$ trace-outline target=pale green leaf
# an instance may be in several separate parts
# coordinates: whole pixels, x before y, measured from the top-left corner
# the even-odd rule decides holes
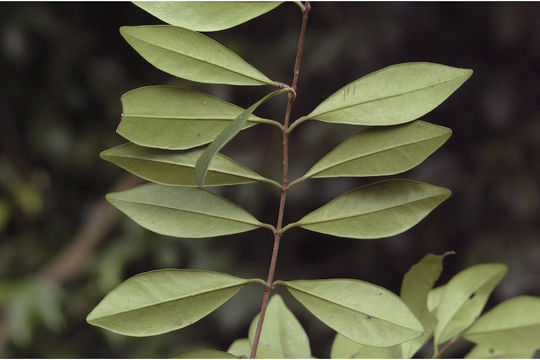
[[[384,359],[397,358],[402,358],[401,345],[396,345],[388,347],[378,347],[362,345],[352,341],[338,333],[336,336],[331,349],[331,358],[347,359],[351,359],[355,358],[360,359],[371,359],[380,358]]]
[[[273,9],[283,2],[263,1],[225,1],[221,2],[217,1],[136,1],[134,4],[161,20],[172,25],[192,30],[205,32],[216,31],[227,29],[248,21],[265,13]]]
[[[194,350],[181,353],[175,355],[171,358],[180,359],[232,359],[232,358],[236,359],[239,357],[230,353],[212,349],[203,349],[199,350]]]
[[[411,62],[389,66],[365,76],[347,85],[332,95],[305,117],[299,118],[300,122],[309,119],[314,119],[326,122],[374,126],[383,126],[400,124],[414,120],[424,115],[434,109],[446,99],[472,75],[472,70],[456,68],[439,64],[423,62]]]
[[[400,296],[412,312],[421,323],[424,328],[424,334],[420,337],[407,342],[402,345],[403,358],[411,358],[429,339],[432,335],[437,322],[436,318],[428,309],[427,305],[428,293],[432,290],[433,286],[438,279],[442,270],[444,257],[454,252],[449,252],[442,255],[427,254],[405,274],[402,284]]]
[[[267,95],[246,109],[224,129],[210,145],[205,150],[196,163],[195,173],[199,187],[204,183],[207,173],[209,165],[215,155],[230,141],[240,132],[245,125],[249,117],[255,110],[258,106],[277,95],[289,91],[285,89],[277,90]]]
[[[438,307],[440,303],[445,290],[445,285],[442,285],[431,290],[428,295],[427,304],[428,310],[433,314]]]
[[[157,68],[172,75],[189,80],[204,83],[226,84],[233,85],[275,85],[277,84],[253,67],[236,54],[217,42],[199,33],[178,27],[163,25],[151,25],[147,26],[124,26],[120,28],[120,33],[125,39],[140,55]]]
[[[266,312],[257,351],[256,358],[311,358],[311,352],[308,338],[304,330],[292,312],[286,306],[282,299],[279,295],[273,295],[270,300]],[[253,320],[249,329],[249,340],[252,345],[255,334],[259,318],[258,314]]]
[[[440,344],[457,336],[473,323],[481,312],[491,293],[507,272],[506,264],[482,264],[470,267],[457,274],[447,283],[439,305],[436,311],[436,315],[438,322],[434,332],[435,343]]]
[[[195,164],[205,149],[200,149],[184,151],[174,151],[142,147],[131,143],[127,143],[100,153],[100,157],[115,164],[132,173],[149,181],[166,185],[197,186],[195,175]],[[257,174],[240,164],[221,154],[217,154],[210,165],[208,174],[204,186],[212,186],[250,183],[258,181],[270,183],[280,188],[278,184]]]
[[[450,196],[450,190],[425,183],[401,179],[392,179],[377,182],[363,186],[346,193],[307,215],[295,223],[285,226],[284,231],[293,226],[299,226],[312,231],[349,238],[362,239],[373,239],[393,236],[405,231],[412,227],[424,218],[437,206]]]
[[[493,347],[481,345],[476,345],[464,358],[477,359],[516,359],[533,358],[535,353],[535,349],[529,349],[517,348],[513,350],[501,349],[497,347]]]
[[[230,275],[206,271],[192,270],[166,269],[142,273],[132,277],[122,283],[105,296],[86,318],[89,323],[121,334],[133,336],[150,336],[168,332],[188,326],[212,312],[233,296],[247,284],[255,281],[238,278]]]
[[[159,234],[179,237],[194,238],[208,237],[245,232],[255,229],[264,225],[243,209],[216,194],[198,188],[176,187],[153,184],[147,184],[125,191],[107,194],[106,198],[113,205],[143,227]]]
[[[187,149],[206,144],[213,141],[244,109],[209,95],[185,88],[174,86],[148,86],[132,90],[124,94],[121,99],[123,108],[122,118],[117,130],[119,134],[134,143],[142,146],[176,150]],[[281,127],[277,122],[250,115],[244,129],[262,123],[266,123]]]
[[[480,317],[463,335],[464,338],[475,343],[490,347],[502,351],[517,351],[525,349],[532,350],[540,348],[540,297],[526,296],[520,296],[506,301],[498,305],[494,308]]]
[[[399,297],[384,288],[360,280],[342,279],[329,279],[325,280],[276,281],[276,285],[284,285],[295,298],[299,301],[316,317],[337,332],[355,342],[368,346],[385,347],[396,345],[420,336],[423,332],[422,326]]]
[[[236,356],[247,358],[250,356],[251,350],[251,345],[248,338],[242,338],[236,340],[232,343],[227,351],[227,352]]]
[[[391,127],[379,127],[369,128],[350,138],[335,148],[316,164],[301,178],[293,183],[298,182],[311,177],[316,178],[352,176],[360,177],[390,175],[406,171],[416,166],[422,162],[445,142],[451,136],[451,130],[445,127],[434,125],[420,120],[413,123]]]

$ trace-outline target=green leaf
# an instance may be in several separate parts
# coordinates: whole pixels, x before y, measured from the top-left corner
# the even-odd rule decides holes
[[[251,350],[251,345],[248,338],[242,338],[236,340],[232,343],[227,351],[227,352],[236,356],[247,358],[250,356]]]
[[[440,344],[457,336],[474,322],[481,312],[491,293],[507,272],[507,265],[494,263],[477,265],[464,270],[456,275],[447,283],[439,305],[436,311],[436,315],[438,322],[434,334],[436,344]]]
[[[61,302],[63,294],[62,289],[55,283],[47,279],[35,276],[27,279],[19,280],[9,285],[7,291],[4,308],[11,338],[13,342],[19,346],[26,346],[32,343],[34,330],[37,324],[43,324],[50,330],[54,332],[58,331],[62,326],[63,313],[61,307]]]
[[[401,345],[396,345],[389,347],[377,347],[362,345],[352,341],[338,333],[336,336],[331,349],[331,358],[346,359],[351,359],[355,358],[359,359],[363,358],[367,359],[384,358],[382,359],[397,358],[402,358]]]
[[[405,274],[402,284],[401,291],[401,297],[415,316],[421,323],[424,328],[424,334],[420,337],[412,340],[406,343],[402,344],[403,353],[402,358],[411,358],[428,340],[431,336],[436,325],[437,321],[434,315],[430,313],[427,306],[428,296],[443,269],[443,261],[444,257],[450,254],[454,254],[454,252],[448,252],[442,255],[427,254]]]
[[[256,356],[258,358],[311,358],[311,352],[308,338],[304,330],[292,312],[288,309],[279,295],[274,295],[270,300],[267,308],[262,329]],[[258,314],[253,320],[249,329],[249,340],[252,345],[255,334],[259,318]]]
[[[159,234],[178,237],[195,238],[207,237],[238,233],[252,230],[265,225],[261,223],[244,209],[213,193],[197,188],[175,187],[153,184],[147,184],[125,191],[107,194],[106,198],[113,205],[143,227]]]
[[[478,319],[463,335],[464,338],[475,343],[493,348],[499,351],[512,351],[517,352],[521,350],[532,350],[540,348],[540,297],[526,296],[520,296],[501,303]]]
[[[180,353],[173,356],[172,358],[181,359],[225,359],[232,358],[236,359],[239,357],[229,353],[212,349],[203,349],[199,350],[196,350]]]
[[[434,109],[446,99],[472,75],[472,70],[455,68],[439,64],[423,62],[411,62],[389,66],[365,76],[347,85],[335,93],[323,102],[307,116],[300,118],[299,123],[308,119],[314,119],[326,122],[374,126],[384,126],[404,123],[417,119]]]
[[[172,86],[148,86],[132,90],[124,94],[121,99],[123,108],[122,120],[116,132],[137,145],[175,150],[192,148],[212,142],[244,109],[206,94],[180,87]],[[274,121],[260,118],[252,114],[243,128],[248,128],[263,122],[282,128],[280,124]]]
[[[420,120],[409,124],[392,127],[379,127],[369,128],[350,138],[334,149],[316,164],[301,178],[293,182],[293,184],[308,178],[340,177],[345,176],[378,176],[395,174],[409,170],[422,162],[445,142],[451,136],[451,130],[445,127],[434,125]]]
[[[428,295],[427,304],[428,310],[433,314],[440,304],[443,295],[445,290],[445,285],[442,285],[431,290]]]
[[[168,332],[188,326],[212,312],[233,296],[247,284],[256,281],[238,278],[230,275],[206,271],[171,269],[166,269],[142,273],[132,277],[122,283],[108,294],[92,311],[86,319],[90,324],[101,327],[120,334],[132,336],[150,336]]]
[[[195,1],[180,1],[176,2],[166,1],[136,1],[134,4],[161,20],[172,25],[192,30],[205,32],[216,31],[227,29],[248,21],[265,13],[280,5],[283,2],[261,1],[230,1],[226,2],[206,1],[197,2]]]
[[[286,226],[283,231],[294,226],[299,226],[312,231],[349,238],[362,239],[375,239],[396,235],[407,230],[419,222],[437,206],[450,196],[450,190],[429,184],[403,179],[392,179],[377,182],[363,186],[346,193],[307,215],[297,222]]]
[[[535,354],[535,349],[523,349],[517,348],[513,350],[500,349],[496,347],[492,347],[480,345],[476,345],[464,358],[480,359],[484,358],[493,359],[514,359],[533,358]]]
[[[195,175],[195,163],[205,149],[200,149],[185,151],[173,151],[143,147],[130,143],[106,150],[100,154],[101,158],[111,162],[136,175],[152,182],[168,185],[197,186]],[[210,165],[209,172],[204,185],[211,186],[251,183],[256,181],[265,182],[281,187],[280,185],[255,173],[242,165],[221,154],[217,154]]]
[[[284,285],[294,297],[304,305],[310,312],[327,325],[353,341],[367,346],[386,347],[396,345],[420,336],[423,332],[422,326],[399,297],[384,288],[363,281],[347,279],[329,279],[325,280],[317,280],[277,281],[275,285]]]
[[[214,141],[209,145],[196,163],[195,173],[199,187],[204,183],[208,168],[214,156],[230,141],[242,130],[249,117],[258,106],[277,95],[289,91],[286,89],[280,89],[282,90],[277,90],[267,95],[246,109],[220,133]]]
[[[161,25],[151,25],[149,26],[124,26],[120,28],[120,33],[125,39],[140,55],[157,68],[172,75],[189,80],[204,83],[239,85],[271,85],[276,86],[275,82],[270,79],[246,62],[236,54],[217,42],[197,32],[173,26]]]

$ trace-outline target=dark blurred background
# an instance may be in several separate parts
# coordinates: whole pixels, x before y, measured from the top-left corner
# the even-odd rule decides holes
[[[0,8],[0,292],[0,357],[124,357],[168,357],[181,351],[204,347],[226,350],[235,338],[246,337],[249,323],[260,307],[261,287],[249,286],[211,315],[189,327],[161,336],[140,339],[120,336],[86,324],[85,317],[98,301],[121,281],[139,272],[168,267],[214,270],[244,277],[266,278],[273,237],[265,230],[211,239],[175,239],[150,233],[109,207],[102,198],[112,189],[133,186],[135,181],[122,170],[98,158],[98,152],[126,141],[114,133],[121,115],[120,94],[143,85],[166,84],[187,85],[246,107],[270,90],[264,87],[237,87],[196,84],[174,78],[150,66],[123,41],[117,29],[123,25],[156,24],[160,21],[130,3],[1,3]],[[384,66],[407,61],[430,61],[474,70],[474,75],[452,97],[422,119],[454,129],[453,137],[422,165],[400,176],[449,187],[454,195],[409,232],[388,239],[367,241],[337,238],[294,228],[285,235],[279,256],[277,279],[349,277],[370,281],[398,293],[403,274],[426,254],[455,250],[457,254],[446,259],[441,283],[468,266],[484,262],[499,262],[509,265],[509,272],[488,303],[488,307],[520,294],[540,295],[540,236],[539,205],[540,193],[540,5],[536,3],[315,3],[311,14],[293,119],[305,114],[342,86]],[[208,35],[229,47],[272,79],[290,84],[301,19],[299,9],[291,2],[236,28]],[[359,127],[309,121],[296,129],[291,139],[291,180],[298,177],[335,146],[358,131]],[[274,127],[258,126],[242,132],[223,152],[269,178],[281,178],[280,133]],[[287,201],[285,223],[292,222],[340,194],[374,179],[313,179],[294,188]],[[214,189],[253,213],[259,220],[275,224],[279,195],[273,187],[257,184]],[[285,299],[307,330],[315,357],[328,357],[334,332],[309,314],[289,295]],[[282,121],[286,99],[277,99],[264,106],[256,114]],[[462,357],[471,344],[457,343],[446,355]]]

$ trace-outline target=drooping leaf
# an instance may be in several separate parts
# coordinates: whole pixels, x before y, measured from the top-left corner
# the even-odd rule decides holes
[[[363,281],[347,279],[329,279],[325,280],[276,281],[276,285],[284,285],[295,298],[299,301],[316,317],[337,332],[355,342],[368,346],[385,347],[396,345],[420,336],[423,332],[422,326],[399,297],[384,288]]]
[[[434,109],[446,99],[472,75],[472,70],[456,68],[439,64],[423,62],[411,62],[389,66],[365,76],[347,85],[335,93],[323,102],[309,114],[299,120],[315,119],[326,122],[374,126],[384,126],[404,123],[417,119]]]
[[[234,355],[230,353],[212,349],[202,349],[198,350],[189,351],[177,354],[171,357],[177,359],[232,359],[236,359],[240,357]]]
[[[216,194],[197,188],[176,187],[153,184],[147,184],[125,191],[107,194],[106,198],[113,205],[143,227],[154,232],[164,235],[180,237],[195,238],[207,237],[238,233],[252,230],[264,225],[243,209]]]
[[[428,310],[433,314],[438,307],[440,303],[445,290],[445,285],[442,285],[431,290],[428,295],[427,304]]]
[[[195,173],[199,187],[204,183],[208,168],[214,156],[231,140],[240,132],[246,123],[249,117],[258,106],[277,95],[288,91],[285,88],[280,90],[277,90],[267,95],[246,109],[224,129],[210,145],[206,149],[197,162],[195,169]]]
[[[122,136],[134,143],[143,146],[174,150],[187,149],[206,144],[214,140],[244,109],[209,95],[185,88],[174,86],[148,86],[132,90],[124,94],[121,99],[123,108],[122,119],[117,131]],[[244,129],[261,123],[266,123],[281,127],[277,122],[250,115]]]
[[[204,83],[239,85],[275,85],[277,84],[253,67],[236,54],[217,42],[199,33],[178,27],[163,25],[150,25],[148,26],[124,26],[120,28],[120,33],[131,46],[145,59],[158,69],[175,76],[189,80]]]
[[[232,343],[227,351],[227,352],[236,356],[247,358],[249,357],[251,350],[251,345],[248,338],[242,338],[236,340]]]
[[[303,177],[293,183],[309,178],[339,177],[346,176],[378,176],[395,174],[409,170],[422,162],[445,142],[451,136],[451,130],[445,127],[434,125],[419,120],[412,123],[391,127],[379,127],[369,128],[350,138],[341,144],[329,153],[309,170]]]
[[[311,358],[311,352],[308,338],[304,330],[292,312],[288,309],[279,295],[273,295],[270,300],[266,312],[260,338],[256,356],[258,358]],[[249,340],[252,345],[260,315],[257,315],[252,322],[249,331]]]
[[[492,347],[481,345],[477,345],[464,357],[470,359],[516,359],[533,358],[535,354],[535,349],[529,349],[517,348],[513,350],[500,349],[496,347]]]
[[[378,347],[362,345],[352,341],[338,333],[336,336],[331,349],[331,358],[344,359],[354,359],[352,358],[361,359],[371,359],[380,358],[384,359],[395,358],[402,358],[401,345],[396,345],[389,347]]]
[[[464,330],[474,322],[477,317],[481,312],[491,293],[507,272],[507,267],[503,264],[482,264],[471,267],[457,274],[447,283],[439,305],[436,311],[436,315],[438,322],[434,332],[435,343],[440,344],[457,336]]]
[[[444,257],[454,252],[449,252],[442,255],[427,254],[405,274],[402,284],[400,296],[412,312],[424,327],[424,335],[403,344],[402,345],[403,353],[402,358],[411,358],[429,339],[432,335],[437,322],[436,318],[428,309],[427,302],[429,292],[432,290],[433,286],[438,279],[442,270]]]
[[[195,175],[195,164],[205,149],[200,149],[184,151],[174,151],[142,147],[131,143],[127,143],[104,151],[99,155],[104,159],[113,163],[138,176],[153,182],[168,185],[197,186]],[[204,186],[211,186],[251,183],[258,181],[272,184],[280,187],[280,185],[259,175],[240,164],[221,154],[216,155],[209,167],[209,171]]]
[[[92,311],[86,319],[90,324],[101,327],[120,334],[135,336],[148,336],[160,334],[183,328],[197,321],[212,312],[233,296],[247,284],[255,281],[238,278],[230,275],[206,271],[173,269],[166,269],[142,273],[130,278],[111,291]]]
[[[464,338],[475,343],[495,349],[498,351],[515,352],[522,350],[531,350],[540,349],[540,297],[526,296],[520,296],[506,301],[500,304],[480,317],[463,335]]]
[[[178,1],[174,2],[170,1],[136,1],[134,4],[161,20],[172,25],[192,30],[205,32],[216,31],[227,29],[248,21],[265,13],[280,5],[283,2],[263,1],[229,1],[225,2],[209,1]]]
[[[425,183],[401,179],[392,179],[377,182],[363,186],[346,193],[307,215],[295,223],[287,225],[283,230],[296,226],[299,226],[312,231],[349,238],[364,239],[375,239],[396,235],[407,230],[419,222],[437,206],[450,196],[450,190]]]

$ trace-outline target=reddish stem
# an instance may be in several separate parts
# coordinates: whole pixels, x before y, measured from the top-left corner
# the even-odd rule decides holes
[[[308,17],[311,7],[309,1],[306,1],[303,13],[302,25],[300,35],[296,57],[293,77],[292,88],[294,92],[290,92],[288,96],[288,100],[283,127],[282,131],[283,147],[283,159],[282,164],[283,168],[281,196],[275,233],[274,234],[274,245],[266,285],[264,292],[259,319],[253,341],[250,358],[255,358],[266,312],[271,292],[273,291],[273,281],[275,272],[281,237],[280,232],[282,228],[284,211],[288,188],[288,130],[292,105],[295,99],[295,96],[300,68],[307,22]]]

